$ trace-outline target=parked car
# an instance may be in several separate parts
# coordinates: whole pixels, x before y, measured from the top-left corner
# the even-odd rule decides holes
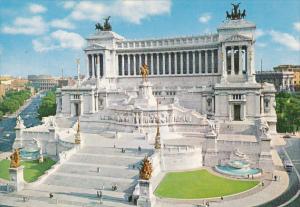
[[[288,134],[287,134],[282,137],[284,138],[290,138],[292,137]]]

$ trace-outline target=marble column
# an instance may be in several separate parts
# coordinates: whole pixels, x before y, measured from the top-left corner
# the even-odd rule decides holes
[[[189,74],[189,66],[190,68],[189,61],[189,51],[187,51],[186,54],[186,74]]]
[[[152,72],[154,72],[153,68],[154,64],[152,63],[154,63],[153,58],[153,53],[151,53],[151,66],[150,71],[151,69],[151,75],[155,74]]]
[[[149,68],[149,66],[147,62],[148,58],[147,57],[147,53],[143,55],[145,55],[145,64],[148,65]]]
[[[169,61],[168,68],[168,74],[171,74],[171,53],[168,53],[168,63]]]
[[[181,69],[180,67],[181,70],[180,74],[183,74],[183,52],[180,52],[180,65]]]
[[[86,77],[90,78],[90,74],[89,61],[89,55],[87,55],[86,58],[86,62],[87,72],[87,76]]]
[[[156,56],[157,57],[156,60],[156,71],[158,76],[160,74],[159,70],[160,72],[160,67],[159,69],[160,65],[159,67],[159,61],[160,57],[159,59],[159,53],[157,53]]]
[[[97,71],[96,76],[99,80],[100,76],[100,54],[97,54],[96,59],[97,57],[97,68],[96,73]]]
[[[162,61],[163,71],[163,75],[165,75],[165,57],[166,53],[162,53]]]
[[[141,74],[140,73],[139,71],[142,64],[142,54],[139,54],[138,68],[138,74],[137,75]]]
[[[211,67],[211,73],[214,73],[214,69],[215,65],[214,60],[214,50],[211,50],[211,64],[212,62]]]
[[[92,54],[91,58],[92,56],[92,78],[95,78],[95,61],[94,54]]]
[[[136,76],[136,54],[133,54],[133,64],[134,76]]]
[[[205,50],[205,74],[209,73],[208,72],[208,50]]]
[[[233,75],[234,73],[234,48],[232,45],[231,50],[231,73],[229,74]]]
[[[220,53],[221,58],[220,59],[222,68],[220,69],[222,69],[221,74],[222,72],[222,81],[225,81],[226,78],[228,73],[227,72],[227,53],[226,46],[223,45],[221,48],[221,55]]]
[[[248,49],[246,49],[247,53],[247,75],[249,76],[251,73],[251,52],[252,52],[249,46],[245,47]]]
[[[173,74],[177,74],[177,53],[174,53],[174,67],[175,73]]]
[[[202,71],[202,51],[201,50],[197,52],[199,52],[199,58],[198,56],[199,60],[199,72],[201,75]]]
[[[192,74],[195,74],[195,69],[196,65],[195,58],[195,51],[192,52],[193,62],[193,67]]]
[[[242,52],[242,46],[239,46],[239,75],[242,75],[243,67]]]
[[[122,59],[122,76],[126,75],[125,74],[125,66],[124,62],[125,58],[124,59],[124,54],[121,55]]]
[[[131,76],[131,61],[130,56],[132,55],[128,54],[127,59],[128,57],[128,76]]]

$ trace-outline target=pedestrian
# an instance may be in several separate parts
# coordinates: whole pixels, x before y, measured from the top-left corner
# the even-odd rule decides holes
[[[277,175],[275,175],[274,178],[275,181],[277,181]]]
[[[222,201],[224,199],[222,195],[221,198]]]
[[[50,191],[49,196],[49,198],[52,199],[53,197],[53,195]]]
[[[97,167],[97,172],[100,173],[100,167]]]
[[[99,193],[100,204],[104,203],[103,202],[102,200],[103,196],[101,189]]]
[[[139,152],[141,152],[141,146],[139,146],[138,149]]]
[[[262,180],[262,187],[264,187],[264,182]]]

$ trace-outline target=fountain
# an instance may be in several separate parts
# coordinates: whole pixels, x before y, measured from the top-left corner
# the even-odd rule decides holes
[[[42,157],[41,152],[41,148],[36,139],[33,139],[33,142],[26,145],[26,147],[21,148],[20,151],[20,156],[22,160],[38,160]]]
[[[220,164],[215,166],[215,170],[220,173],[236,177],[243,177],[256,176],[260,176],[261,174],[261,169],[255,168],[251,168],[250,162],[247,160],[247,156],[237,150],[236,150],[231,157],[230,161],[229,161],[225,164]]]

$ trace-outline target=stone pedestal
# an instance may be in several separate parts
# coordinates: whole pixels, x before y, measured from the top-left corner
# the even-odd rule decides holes
[[[142,81],[140,85],[139,84],[139,89],[138,96],[135,100],[134,106],[143,108],[151,106],[156,107],[157,102],[155,97],[153,96],[152,89],[152,85],[150,82],[146,81]]]
[[[213,167],[218,164],[219,160],[218,159],[218,153],[217,149],[213,148],[208,148],[205,153],[205,156],[204,165],[209,167]]]
[[[261,151],[259,161],[259,168],[260,168],[265,172],[272,172],[274,169],[274,167],[271,153],[270,152],[271,148],[270,145],[270,141],[272,141],[268,138],[263,138],[260,143],[261,145]]]
[[[19,168],[9,168],[10,180],[10,189],[13,191],[17,191],[17,192],[21,191],[24,187],[24,183],[23,172],[24,167],[22,166],[17,167]]]
[[[139,198],[137,202],[137,206],[142,207],[154,207],[155,205],[155,198],[152,193],[152,186],[150,182],[151,181],[145,180],[140,180],[138,181],[139,183],[140,193]]]

